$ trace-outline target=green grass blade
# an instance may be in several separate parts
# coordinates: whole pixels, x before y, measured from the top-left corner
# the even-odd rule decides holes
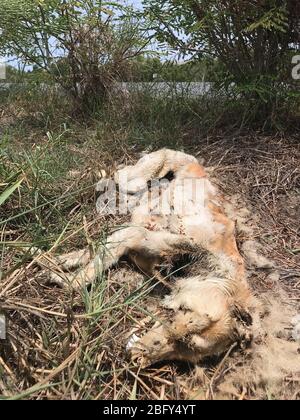
[[[20,179],[22,180],[19,180],[4,191],[0,196],[0,206],[4,204],[15,191],[17,189],[20,187],[24,179]]]

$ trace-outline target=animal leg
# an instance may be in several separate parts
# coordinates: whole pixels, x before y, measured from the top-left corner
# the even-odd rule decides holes
[[[71,282],[71,278],[72,276],[69,272],[78,268],[83,267],[87,265],[91,259],[90,254],[88,250],[84,249],[85,250],[74,251],[70,253],[54,257],[49,258],[41,256],[41,264],[43,268],[47,267],[46,268],[45,272],[48,278],[49,284],[55,284],[62,287]]]
[[[118,262],[119,259],[127,253],[129,249],[134,248],[136,242],[142,241],[146,231],[145,229],[137,227],[130,227],[117,231],[108,238],[106,244],[100,249],[98,254],[94,259],[90,261],[89,255],[88,251],[79,251],[78,254],[74,253],[59,257],[59,259],[65,269],[80,267],[84,266],[76,275],[64,273],[51,273],[50,278],[50,282],[61,286],[68,283],[77,288],[91,284],[96,278],[98,274],[100,274]],[[81,260],[82,264],[78,264]]]
[[[56,258],[63,269],[64,270],[70,270],[74,269],[87,265],[90,260],[90,254],[88,250],[84,249],[84,250],[75,251],[68,254],[63,255],[56,257]]]
[[[172,360],[176,358],[175,347],[174,342],[169,339],[168,328],[158,322],[152,329],[141,338],[128,348],[132,361],[139,364],[142,367],[146,367],[150,365],[159,361],[166,360]]]
[[[129,255],[134,261],[134,255],[139,255],[138,259],[144,267],[148,267],[147,271],[152,272],[156,263],[166,255],[170,256],[179,252],[187,252],[191,250],[192,246],[188,238],[181,235],[176,235],[165,231],[159,232],[153,232],[141,227],[129,227],[116,232],[109,237],[105,246],[103,246],[94,260],[89,262],[86,266],[77,273],[75,277],[70,275],[63,275],[63,281],[66,277],[69,283],[73,284],[76,288],[82,286],[91,284],[96,279],[97,275],[102,273],[117,263],[122,256]],[[57,283],[57,274],[52,275],[52,282]],[[61,277],[59,283],[61,284]]]
[[[224,231],[216,236],[208,245],[208,249],[215,257],[221,270],[227,272],[233,278],[237,280],[243,281],[245,278],[245,266],[244,261],[242,257],[239,252],[236,241],[235,236],[235,224],[224,215],[225,214],[218,213],[214,214],[216,221],[224,226]]]

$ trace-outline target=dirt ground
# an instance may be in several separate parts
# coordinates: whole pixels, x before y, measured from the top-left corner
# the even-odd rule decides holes
[[[220,399],[249,400],[264,399],[300,399],[300,344],[292,338],[293,329],[292,318],[300,312],[300,246],[299,231],[300,209],[300,150],[298,137],[264,136],[254,133],[242,136],[195,139],[187,143],[185,151],[198,157],[209,170],[214,181],[239,209],[244,229],[238,230],[238,242],[241,250],[246,239],[256,240],[261,246],[260,253],[273,262],[271,268],[256,268],[248,261],[249,283],[262,305],[252,347],[242,351],[233,346],[225,355],[204,362],[196,367],[180,363],[168,362],[143,370],[131,364],[124,351],[128,333],[134,329],[151,327],[158,300],[163,291],[154,286],[125,261],[108,274],[105,284],[83,295],[47,286],[40,281],[41,270],[34,259],[6,278],[0,288],[0,305],[10,321],[8,339],[0,345],[0,393],[7,398],[58,399],[188,399]],[[122,220],[98,220],[95,212],[87,222],[88,238],[96,238],[105,225],[121,224]],[[138,158],[138,153],[128,153],[127,159],[133,161]],[[110,168],[102,167],[109,172]]]

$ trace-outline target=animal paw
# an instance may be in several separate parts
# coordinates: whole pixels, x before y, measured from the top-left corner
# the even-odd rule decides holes
[[[130,354],[131,360],[136,364],[144,368],[153,364],[160,361],[167,360],[173,360],[175,355],[174,352],[174,346],[168,336],[168,331],[164,326],[160,326],[151,330],[140,339],[136,336],[132,336],[128,343],[127,348]]]

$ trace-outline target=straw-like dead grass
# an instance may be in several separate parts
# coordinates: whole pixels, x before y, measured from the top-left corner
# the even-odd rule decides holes
[[[96,215],[94,185],[101,170],[112,173],[118,163],[133,163],[141,149],[127,147],[123,132],[113,133],[114,139],[103,143],[101,159],[97,156],[99,145],[91,142],[82,147],[77,143],[63,142],[63,153],[68,153],[68,166],[65,170],[66,178],[47,179],[29,162],[29,170],[22,168],[24,187],[1,210],[1,242],[2,256],[0,288],[0,310],[8,319],[7,339],[0,342],[0,393],[4,399],[216,399],[221,398],[238,399],[299,399],[300,362],[292,357],[297,346],[290,338],[290,316],[299,311],[300,269],[299,250],[300,182],[300,151],[298,138],[266,137],[256,134],[234,137],[197,138],[193,132],[185,136],[185,151],[203,158],[206,167],[211,167],[212,176],[227,195],[236,197],[237,207],[248,207],[250,214],[245,215],[246,223],[253,235],[262,245],[262,253],[274,261],[276,270],[251,270],[250,284],[260,299],[267,302],[263,326],[268,337],[261,335],[251,348],[242,353],[234,347],[219,359],[209,360],[201,366],[196,367],[178,363],[165,363],[142,371],[128,362],[124,350],[129,332],[152,325],[156,315],[157,296],[162,288],[136,272],[126,261],[99,280],[92,289],[81,294],[50,287],[43,283],[38,253],[33,258],[27,248],[38,245],[49,259],[60,250],[69,251],[85,244],[92,247],[104,237],[111,226],[123,224],[125,219],[103,219]],[[33,189],[37,195],[40,209],[25,206],[24,201]],[[263,361],[271,358],[271,351],[275,360],[281,357],[284,365],[270,366],[269,372],[261,368]],[[244,230],[238,238],[240,246],[248,234]],[[274,341],[280,337],[283,348],[273,347]],[[52,146],[47,150],[57,166],[60,158],[55,162]],[[90,138],[98,138],[99,132],[89,132]],[[5,166],[17,165],[6,158]],[[48,172],[50,163],[42,170]],[[267,326],[271,322],[273,331]],[[170,145],[160,143],[159,147]],[[43,181],[42,186],[34,184]]]

